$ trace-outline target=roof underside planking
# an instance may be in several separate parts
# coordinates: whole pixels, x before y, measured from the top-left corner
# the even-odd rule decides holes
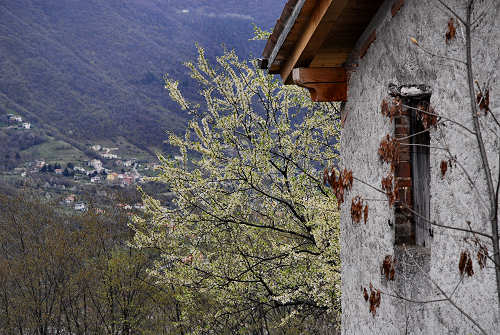
[[[263,54],[264,62],[269,72],[275,74],[279,73],[286,84],[294,83],[291,75],[293,68],[342,68],[355,46],[357,41],[384,0],[289,0],[267,43]]]

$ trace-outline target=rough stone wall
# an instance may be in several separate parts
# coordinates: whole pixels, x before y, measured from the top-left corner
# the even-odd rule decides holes
[[[499,308],[496,298],[495,277],[491,262],[487,268],[480,270],[475,257],[477,249],[463,240],[466,233],[435,227],[428,247],[395,246],[394,210],[388,207],[385,195],[356,180],[342,207],[341,220],[342,296],[342,334],[474,334],[479,333],[472,323],[448,302],[422,303],[408,302],[385,294],[401,295],[415,301],[442,299],[436,284],[449,294],[457,287],[453,297],[455,303],[479,323],[488,334],[500,334]],[[387,134],[394,136],[395,124],[380,113],[381,101],[388,96],[388,85],[426,84],[432,88],[431,104],[439,114],[460,122],[472,129],[466,70],[462,64],[447,59],[430,56],[410,42],[410,37],[417,39],[421,46],[436,54],[465,60],[464,27],[458,24],[456,38],[449,43],[444,42],[451,14],[435,0],[407,0],[394,17],[390,12],[395,0],[386,2],[358,42],[358,46],[350,58],[350,64],[355,70],[350,74],[348,100],[345,109],[345,122],[341,142],[343,166],[352,170],[354,176],[377,188],[381,188],[381,179],[389,174],[389,166],[381,162],[377,152],[381,139]],[[466,221],[470,221],[475,230],[491,233],[483,204],[488,201],[475,138],[461,128],[448,122],[444,128],[431,131],[431,169],[431,219],[441,223],[466,228]],[[500,2],[496,0],[477,0],[476,17],[485,12],[473,32],[473,68],[480,83],[490,82],[490,109],[500,118]],[[494,177],[498,175],[499,130],[491,125],[491,118],[481,117],[490,161]],[[350,216],[351,198],[358,194],[369,201],[369,218],[367,225],[353,223]],[[449,159],[446,152],[437,148],[447,146],[476,184],[477,190],[470,186],[461,168],[456,165],[441,178],[440,161]],[[473,259],[475,276],[464,278],[460,285],[458,266],[460,250],[470,249]],[[363,297],[363,288],[368,288],[371,283],[383,292],[380,305],[374,317],[369,311],[369,305]],[[381,265],[386,255],[392,255],[397,259],[395,281],[387,281],[381,273]],[[446,0],[447,4],[465,17],[465,0]],[[374,29],[377,37],[363,57],[359,58],[359,51]]]

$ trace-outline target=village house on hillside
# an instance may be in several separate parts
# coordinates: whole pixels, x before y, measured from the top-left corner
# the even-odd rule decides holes
[[[91,182],[94,183],[99,183],[101,180],[100,176],[93,176],[95,177],[91,177]]]
[[[102,147],[102,146],[97,144],[92,146],[91,145],[91,149],[95,151],[100,151]]]
[[[81,211],[83,212],[87,210],[87,207],[85,203],[81,202],[80,203],[76,203],[74,206],[74,210],[77,211]]]
[[[36,169],[40,169],[43,168],[44,165],[45,167],[46,163],[46,162],[42,160],[36,160],[34,164],[34,166]]]
[[[89,162],[89,166],[93,167],[97,172],[101,172],[103,169],[103,165],[101,161],[97,159],[94,159]]]
[[[75,194],[71,194],[66,197],[65,197],[63,201],[66,205],[70,205],[74,203],[76,199],[76,198]]]
[[[22,121],[22,117],[17,115],[10,115],[9,118],[10,121],[21,123]]]
[[[118,155],[109,153],[104,153],[100,155],[102,156],[101,157],[109,160],[113,159],[117,159],[119,158]]]
[[[284,83],[302,86],[309,90],[314,102],[338,102],[342,123],[340,172],[327,171],[326,177],[336,193],[346,192],[341,208],[342,316],[342,334],[498,334],[500,329],[500,258],[498,246],[498,193],[500,114],[499,48],[500,44],[500,2],[492,0],[477,1],[453,0],[339,0],[289,0],[266,45],[260,65],[271,74],[279,74]]]

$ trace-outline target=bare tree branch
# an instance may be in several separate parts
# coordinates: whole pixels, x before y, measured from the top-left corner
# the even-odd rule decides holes
[[[420,45],[418,42],[414,42],[421,50],[430,55],[433,57],[439,58],[447,60],[456,62],[462,64],[466,65],[466,62],[463,61],[458,59],[440,55],[434,53]]]
[[[419,268],[420,272],[435,286],[451,305],[457,309],[457,310],[477,327],[482,334],[487,335],[488,335],[485,330],[481,327],[477,321],[473,319],[470,315],[457,305],[446,292],[442,289],[440,285],[433,280],[422,268],[413,258],[413,256],[409,254],[406,248],[404,248],[405,252],[409,258],[413,261],[414,265]]]
[[[402,207],[406,209],[412,213],[432,225],[448,229],[466,232],[479,235],[492,239],[492,236],[481,232],[471,230],[471,229],[460,228],[447,225],[440,224],[435,221],[431,221],[429,220],[425,217],[421,215],[417,212],[412,209],[408,206],[406,204],[402,203]]]
[[[387,193],[384,191],[358,178],[353,176],[353,179],[373,189],[377,191],[386,195]]]
[[[423,110],[410,106],[403,104],[402,105],[403,107],[420,112],[426,114],[433,116],[435,116],[445,120],[453,123],[461,127],[473,135],[476,135],[476,133],[464,125],[460,123],[455,120],[449,118],[438,114]]]
[[[433,146],[424,144],[420,144],[414,143],[411,144],[403,143],[398,144],[402,146],[419,147],[426,147],[431,149],[442,150],[447,150],[446,148]]]
[[[449,300],[445,298],[444,299],[440,299],[422,300],[416,300],[405,297],[399,294],[393,294],[380,290],[380,293],[391,297],[395,298],[412,303],[419,304],[424,304],[440,302],[445,302]]]
[[[498,308],[500,309],[500,253],[498,233],[498,217],[496,211],[497,206],[496,199],[496,192],[494,186],[491,172],[485,147],[485,143],[482,137],[481,128],[478,117],[479,113],[475,97],[473,68],[472,70],[471,22],[474,0],[469,0],[467,8],[466,39],[466,46],[467,72],[470,100],[474,128],[480,153],[482,166],[484,171],[490,203],[490,211],[489,216],[491,225],[493,249],[496,267],[495,268],[496,279]]]
[[[463,25],[466,25],[466,23],[464,19],[460,16],[451,8],[443,1],[441,0],[437,0],[440,4],[453,14]]]
[[[487,204],[485,204],[485,200],[483,199],[482,194],[478,189],[476,184],[472,179],[470,175],[466,169],[460,161],[453,156],[449,148],[449,144],[448,144],[444,135],[440,129],[442,136],[444,143],[445,141],[445,146],[447,149],[447,151],[449,158],[457,164],[465,175],[472,189],[475,190],[477,196],[481,205],[486,209],[487,209]]]

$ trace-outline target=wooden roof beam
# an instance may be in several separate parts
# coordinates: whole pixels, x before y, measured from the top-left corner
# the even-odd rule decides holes
[[[310,55],[315,55],[327,37],[330,30],[339,16],[347,5],[350,0],[317,0],[316,5],[310,17],[308,22],[296,44],[292,52],[286,61],[281,67],[280,74],[284,83],[289,84],[292,82],[290,75],[294,67],[296,67],[300,61],[311,62]]]
[[[344,67],[336,67],[334,68],[294,68],[292,74],[292,79],[293,83],[299,86],[307,88],[310,92],[312,101],[317,102],[347,101],[347,73]]]
[[[298,0],[293,9],[290,16],[287,21],[275,44],[267,61],[266,66],[268,70],[272,70],[271,69],[280,50],[288,36],[298,17],[306,1],[307,0]]]

